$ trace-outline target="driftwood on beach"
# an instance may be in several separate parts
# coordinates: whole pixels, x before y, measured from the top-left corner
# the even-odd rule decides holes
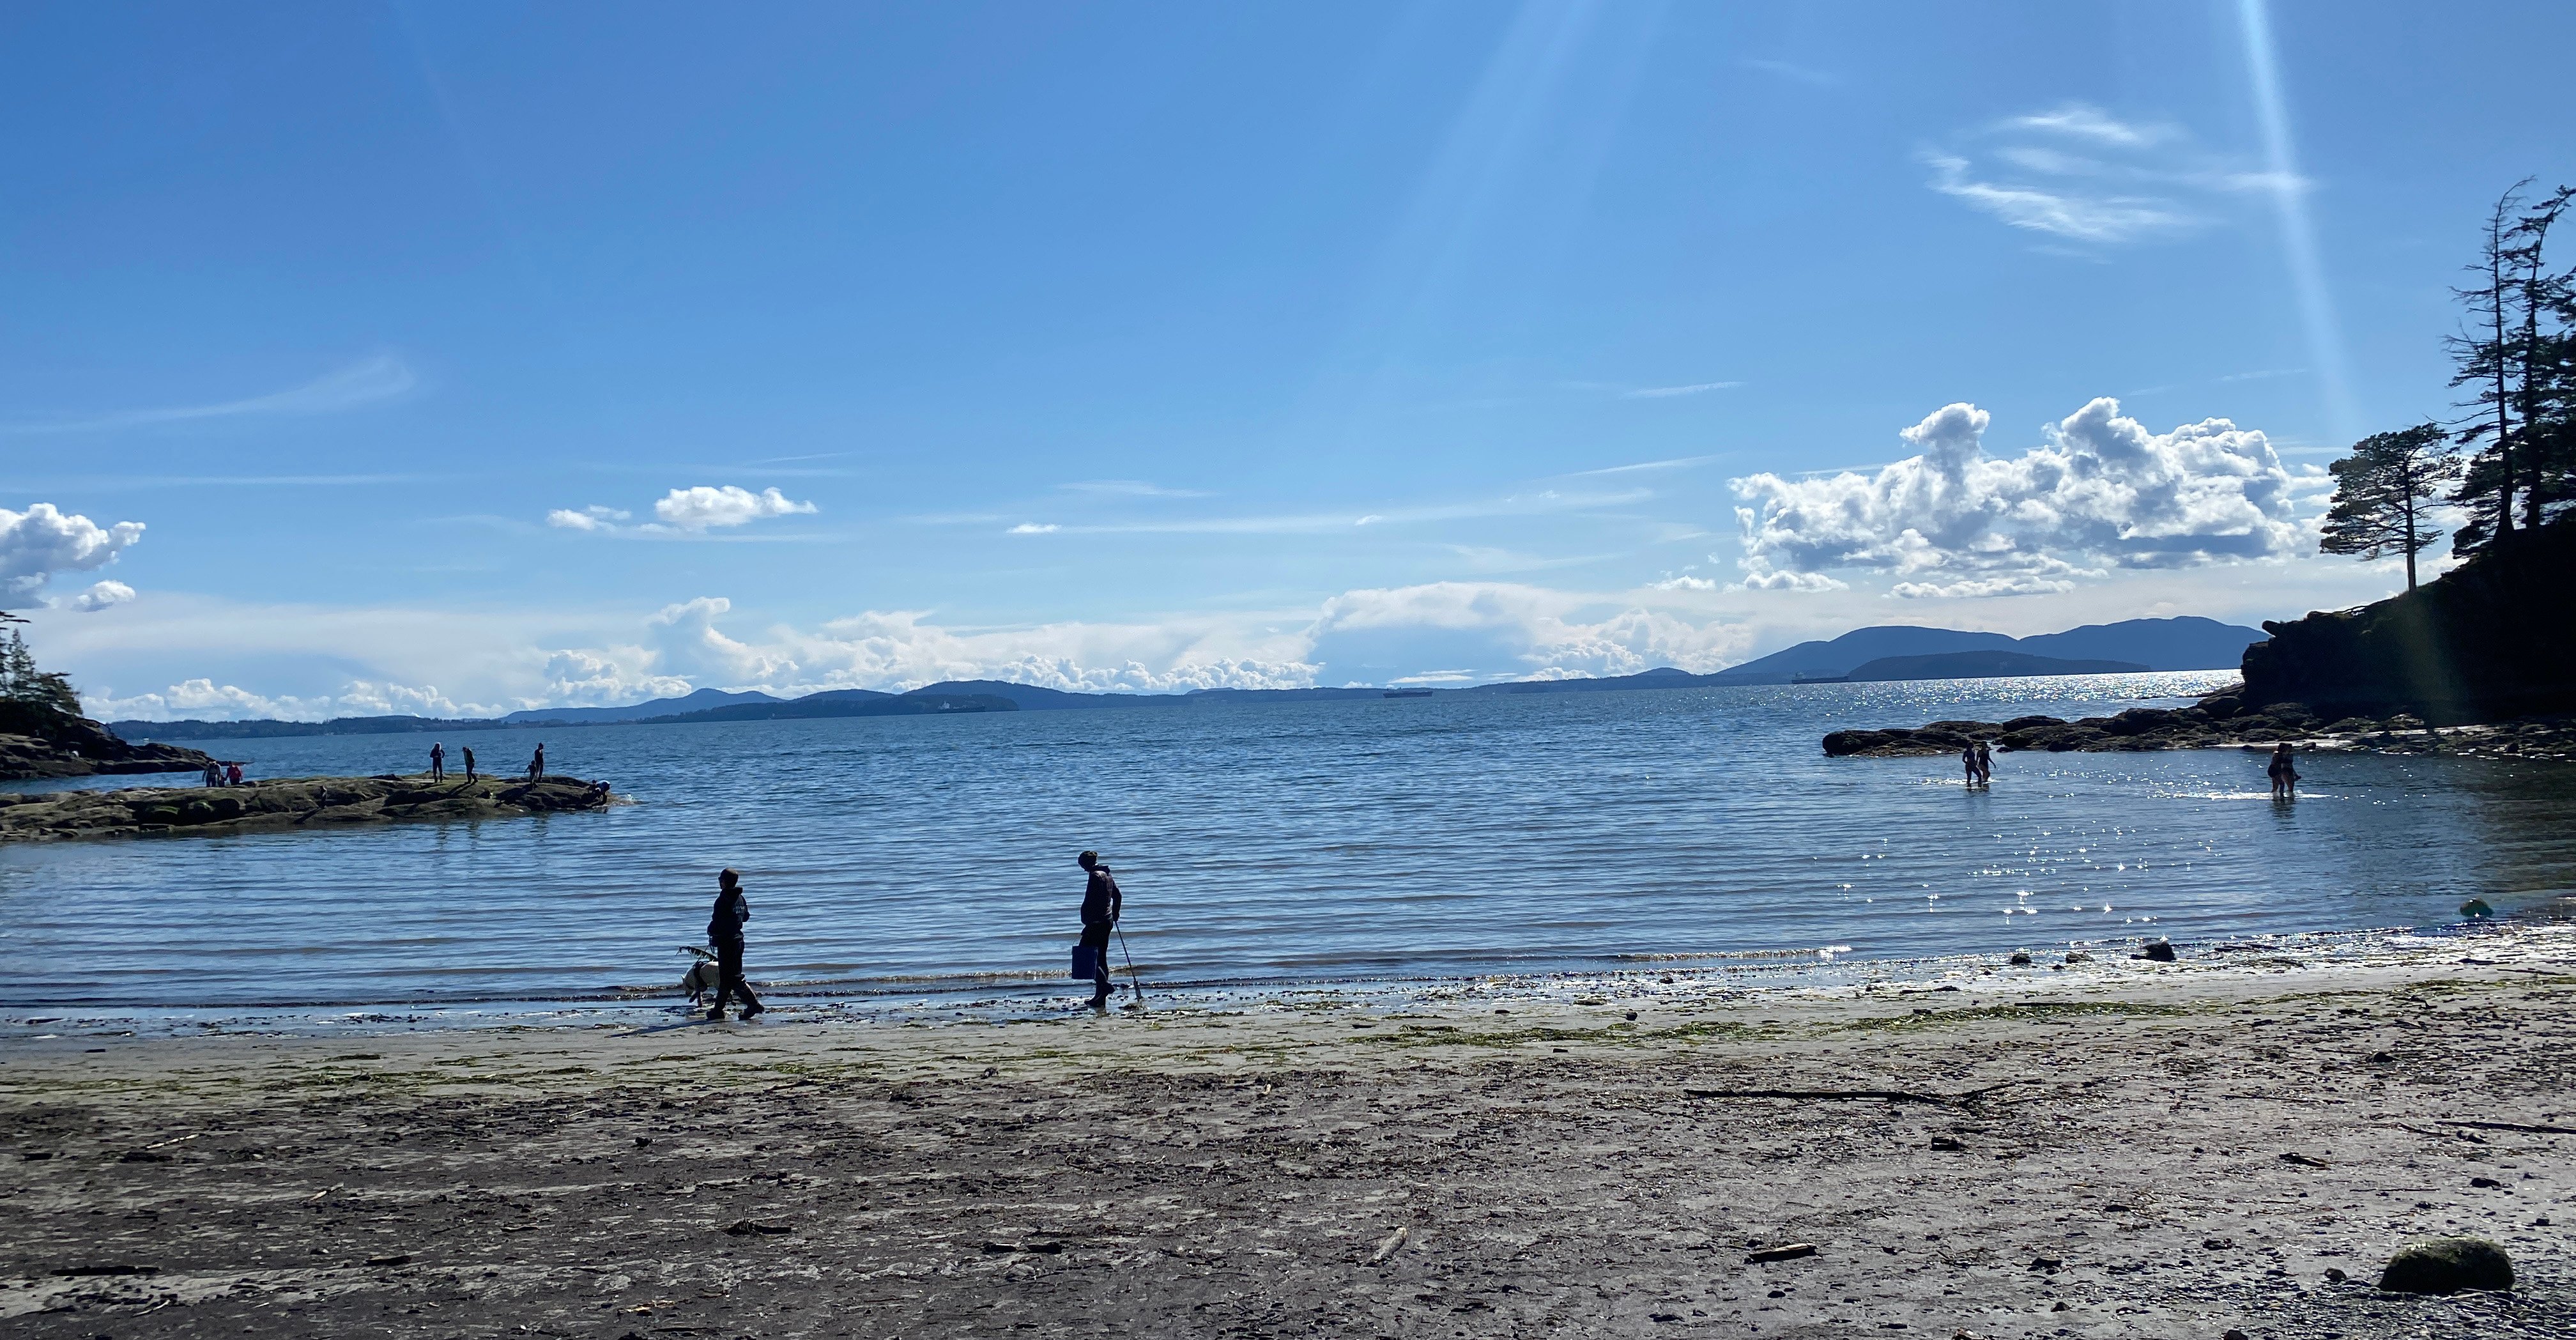
[[[532,783],[517,779],[482,778],[470,783],[455,778],[433,783],[424,775],[409,776],[323,777],[261,781],[235,787],[133,788],[0,795],[0,842],[229,832],[291,828],[323,828],[390,821],[495,818],[602,808],[610,802],[605,786],[565,776]]]

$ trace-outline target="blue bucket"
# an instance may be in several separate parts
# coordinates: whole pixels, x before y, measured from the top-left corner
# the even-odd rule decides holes
[[[1091,946],[1078,944],[1072,948],[1070,977],[1075,980],[1094,981],[1098,978],[1099,951]]]

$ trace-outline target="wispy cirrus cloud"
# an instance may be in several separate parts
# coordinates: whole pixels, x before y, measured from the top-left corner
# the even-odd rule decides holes
[[[2201,147],[2186,129],[2169,122],[2123,119],[2090,104],[2071,103],[1994,122],[1923,153],[1931,189],[1991,215],[2007,225],[2079,243],[2116,245],[2177,236],[2208,226],[2229,214],[2234,198],[2305,189],[2305,183]]]
[[[1346,531],[1356,528],[1547,513],[1634,504],[1654,496],[1651,490],[1635,489],[1612,492],[1578,492],[1544,489],[1501,497],[1457,503],[1393,508],[1364,512],[1335,511],[1224,517],[1175,518],[1097,523],[1021,523],[1009,529],[1011,534],[1310,534]]]
[[[1192,489],[1166,487],[1142,480],[1114,480],[1070,481],[1057,486],[1060,491],[1108,497],[1179,499],[1213,496],[1207,491]]]
[[[256,416],[310,416],[341,412],[396,398],[411,391],[418,384],[416,375],[399,358],[380,354],[295,387],[279,391],[232,400],[191,405],[127,410],[0,425],[0,431],[15,434],[79,433]]]
[[[1742,381],[1727,380],[1679,385],[1634,389],[1622,392],[1620,399],[1658,399],[1697,395],[1712,391],[1736,388],[1743,385]]]

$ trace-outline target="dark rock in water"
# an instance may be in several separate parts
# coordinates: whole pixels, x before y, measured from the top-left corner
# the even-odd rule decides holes
[[[2092,961],[2093,956],[2087,952],[2070,950],[2064,957],[2064,963],[2071,964]]]
[[[2177,962],[2177,954],[2169,942],[2160,939],[2146,944],[2136,958],[2162,962]]]
[[[0,842],[331,827],[400,820],[501,818],[548,812],[603,809],[612,802],[606,784],[559,776],[535,782],[498,778],[433,783],[422,776],[384,778],[327,777],[262,781],[235,787],[139,788],[0,794]]]
[[[0,701],[0,780],[173,772],[200,772],[215,760],[201,751],[164,744],[132,744],[116,736],[100,723],[35,703]]]
[[[2469,1289],[2510,1290],[2515,1280],[2509,1257],[2502,1247],[2480,1238],[2448,1237],[2411,1244],[2394,1254],[2378,1284],[2385,1291],[2422,1294],[2449,1294]]]
[[[2563,517],[2539,528],[2521,530],[2420,588],[2351,611],[2310,614],[2294,622],[2266,622],[2271,640],[2249,646],[2243,658],[2246,704],[2277,704],[2290,698],[2322,707],[2334,715],[2383,715],[2400,707],[2434,721],[2465,722],[2576,709],[2576,621],[2565,617],[2576,581],[2576,518]]]
[[[2494,914],[2492,907],[2481,899],[2472,899],[2460,905],[2459,912],[2462,917],[2469,919],[2491,918]]]
[[[2010,955],[2008,962],[2014,966],[2030,966],[2033,962],[2033,958],[2027,951],[2021,951]]]

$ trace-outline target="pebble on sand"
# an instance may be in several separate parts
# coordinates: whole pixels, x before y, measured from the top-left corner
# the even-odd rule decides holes
[[[2413,1243],[2394,1254],[2378,1284],[2383,1291],[2422,1294],[2450,1294],[2469,1289],[2511,1290],[2515,1279],[2509,1258],[2503,1247],[2480,1238],[2448,1237]]]

